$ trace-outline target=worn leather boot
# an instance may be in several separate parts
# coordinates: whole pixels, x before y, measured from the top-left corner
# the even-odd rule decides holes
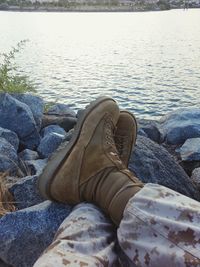
[[[116,147],[119,153],[119,157],[126,167],[128,167],[129,160],[132,152],[134,148],[136,142],[137,132],[137,124],[135,116],[131,113],[127,111],[120,111],[120,115],[116,126],[116,130],[114,134],[114,139]]]
[[[68,145],[56,153],[50,160],[39,178],[39,188],[43,196],[58,201],[71,204],[76,204],[83,201],[95,203],[105,211],[118,226],[122,217],[124,209],[129,199],[137,193],[143,185],[138,179],[133,176],[120,159],[114,141],[113,133],[119,117],[119,108],[113,99],[105,97],[97,100],[88,106],[83,114],[78,120],[74,134]]]

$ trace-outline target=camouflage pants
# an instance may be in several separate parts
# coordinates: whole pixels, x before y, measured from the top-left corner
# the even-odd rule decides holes
[[[53,267],[67,266],[71,267],[82,266],[97,266],[101,267],[108,266],[119,266],[118,256],[123,255],[124,262],[121,266],[127,266],[127,261],[132,266],[145,267],[200,267],[200,203],[162,186],[153,184],[146,184],[143,189],[134,196],[128,203],[124,212],[124,216],[119,227],[116,231],[111,223],[100,210],[91,204],[79,204],[65,220],[60,227],[53,242],[38,260],[33,267]],[[119,244],[121,252],[116,250]]]

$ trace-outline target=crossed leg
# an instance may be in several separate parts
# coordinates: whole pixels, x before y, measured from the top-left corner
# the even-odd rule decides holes
[[[91,204],[82,203],[76,206],[68,217],[64,221],[59,228],[53,242],[52,243],[43,254],[41,258],[35,263],[34,267],[52,267],[69,266],[73,267],[80,266],[82,267],[87,266],[91,267],[114,266],[117,261],[117,256],[115,252],[115,248],[116,234],[113,225],[97,207]]]
[[[126,256],[124,259],[126,263],[122,262],[122,266],[127,266],[127,258],[131,266],[148,267],[183,267],[200,266],[200,203],[182,195],[174,191],[159,185],[147,184],[142,190],[132,197],[126,207],[122,221],[117,231],[118,241],[121,248]],[[53,242],[33,267],[69,266],[73,267],[80,266],[95,266],[100,267],[119,266],[118,260],[115,248],[116,242],[116,235],[112,224],[98,208],[91,204],[79,204],[65,220],[60,227]]]

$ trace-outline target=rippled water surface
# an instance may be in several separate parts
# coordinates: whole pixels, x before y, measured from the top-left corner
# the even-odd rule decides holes
[[[6,52],[19,41],[23,39],[31,40],[17,58],[17,63],[23,72],[29,75],[35,84],[39,94],[46,99],[70,104],[75,109],[82,108],[91,100],[100,95],[110,95],[117,100],[121,108],[125,108],[134,112],[140,117],[156,119],[167,112],[178,107],[200,106],[200,9],[186,11],[177,10],[158,12],[134,13],[34,13],[0,12],[0,52]]]

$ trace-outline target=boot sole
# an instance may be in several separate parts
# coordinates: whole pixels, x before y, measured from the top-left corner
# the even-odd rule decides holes
[[[42,173],[38,178],[38,187],[41,194],[44,198],[52,200],[55,200],[51,195],[50,191],[51,187],[51,185],[57,172],[65,161],[76,144],[79,138],[81,130],[85,121],[90,113],[97,107],[104,102],[109,100],[115,102],[112,98],[106,97],[99,97],[99,98],[92,102],[91,102],[89,106],[87,106],[83,113],[78,119],[71,139],[67,145],[58,149],[49,159],[49,160]]]

